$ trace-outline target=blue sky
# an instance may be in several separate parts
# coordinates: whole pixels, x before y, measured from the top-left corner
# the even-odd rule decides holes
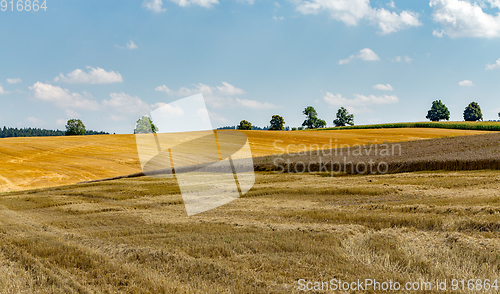
[[[56,128],[63,129],[67,118],[81,118],[89,129],[120,133],[131,133],[138,118],[160,105],[200,92],[205,96],[213,126],[236,125],[244,118],[259,126],[268,125],[273,114],[282,114],[288,126],[300,126],[303,120],[302,110],[310,104],[316,108],[320,117],[331,127],[337,108],[344,106],[355,115],[355,124],[412,121],[423,121],[432,101],[440,98],[449,108],[452,120],[462,120],[463,109],[469,102],[476,101],[481,105],[485,119],[497,119],[500,108],[500,0],[467,1],[463,0],[397,1],[339,0],[282,0],[278,1],[244,0],[100,0],[46,0],[47,11],[11,11],[10,3],[5,11],[0,11],[0,99],[2,103],[0,114],[0,126]]]

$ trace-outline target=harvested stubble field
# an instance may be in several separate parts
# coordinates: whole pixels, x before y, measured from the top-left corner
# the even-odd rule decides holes
[[[178,187],[173,179],[138,178],[0,194],[0,293],[298,293],[298,280],[327,281],[333,278],[349,281],[370,278],[378,281],[419,282],[440,279],[500,279],[500,171],[463,171],[459,172],[427,172],[384,175],[361,175],[332,177],[327,174],[278,174],[270,172],[257,172],[256,184],[247,195],[219,208],[191,217],[186,216]]]
[[[6,138],[0,139],[0,191],[10,191],[63,185],[136,173],[141,171],[136,148],[135,136],[131,135],[100,135],[98,136]],[[283,152],[295,152],[320,148],[336,148],[337,146],[375,143],[408,141],[424,139],[482,134],[487,133],[483,131],[414,128],[410,129],[341,130],[337,131],[298,131],[282,132],[260,131],[244,131],[249,139],[253,156],[262,156],[275,154]]]
[[[500,169],[500,132],[479,135],[441,138],[429,140],[422,140],[406,142],[375,144],[360,146],[353,146],[332,150],[312,151],[261,157],[254,159],[255,169],[261,171],[273,171],[300,172],[304,170],[309,172],[328,171],[333,175],[340,172],[351,174],[386,173],[441,170],[463,170]],[[379,164],[382,172],[378,170]]]

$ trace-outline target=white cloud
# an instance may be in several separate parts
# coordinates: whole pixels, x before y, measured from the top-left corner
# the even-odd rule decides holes
[[[138,46],[131,40],[126,44],[126,48],[130,50],[133,50],[138,48]]]
[[[297,5],[296,10],[303,14],[317,14],[323,11],[328,12],[332,18],[343,22],[349,26],[355,26],[363,19],[367,19],[372,25],[377,26],[382,34],[387,34],[411,27],[421,25],[418,14],[413,12],[404,10],[400,14],[389,11],[383,8],[373,8],[370,4],[370,0],[297,0],[293,2]]]
[[[441,37],[447,35],[452,38],[465,37],[470,37],[491,38],[500,37],[500,15],[498,14],[495,16],[484,12],[482,7],[475,2],[464,1],[460,0],[431,0],[429,4],[433,9],[433,19],[441,25],[442,30],[434,30],[433,35],[437,37]],[[487,1],[492,8],[499,8],[499,1],[495,0],[491,0]]]
[[[144,0],[142,3],[142,7],[155,13],[158,13],[166,11],[167,9],[162,7],[163,3],[162,0]]]
[[[177,4],[182,7],[186,7],[192,5],[196,5],[207,8],[211,8],[213,5],[218,4],[219,4],[219,1],[217,0],[170,0],[173,2]],[[253,3],[253,1],[249,1],[252,3]]]
[[[93,98],[89,93],[83,92],[83,95],[78,93],[72,93],[67,89],[63,89],[60,87],[49,84],[45,84],[40,82],[38,82],[29,88],[32,92],[33,97],[36,99],[55,103],[58,107],[65,108],[72,108],[90,110],[95,110],[99,109],[99,104]]]
[[[165,85],[161,85],[163,86],[159,86],[155,88],[155,91],[164,92],[170,95],[174,95],[174,92]]]
[[[500,68],[500,58],[493,64],[487,64],[486,66],[486,70],[492,70]]]
[[[354,55],[351,55],[349,58],[345,59],[339,60],[339,64],[341,65],[349,63],[351,60],[356,59],[361,59],[367,61],[375,61],[380,60],[379,56],[373,51],[372,50],[368,48],[363,48],[365,49],[360,50],[358,54]]]
[[[68,109],[64,111],[66,112],[65,113],[67,117],[74,118],[79,118],[80,116],[80,114],[75,111]]]
[[[247,94],[243,89],[241,89],[226,82],[222,82],[222,86],[213,87],[201,83],[195,84],[193,88],[182,87],[177,90],[173,90],[164,85],[156,87],[155,91],[164,92],[171,96],[180,96],[184,97],[194,95],[199,93],[203,94],[206,102],[210,107],[214,108],[237,107],[241,107],[253,109],[272,109],[277,108],[277,106],[267,102],[260,102],[255,100],[243,99],[238,98],[234,99],[232,96]]]
[[[56,122],[57,125],[60,126],[65,126],[66,122],[66,120],[64,119],[57,119]]]
[[[184,110],[179,106],[178,105],[174,106],[170,104],[162,103],[157,103],[153,105],[154,112],[156,117],[157,117],[180,118],[184,116],[185,114]]]
[[[102,100],[102,105],[110,111],[121,113],[138,114],[142,114],[150,112],[152,108],[152,106],[148,104],[136,96],[134,97],[129,95],[122,92],[122,93],[110,93],[111,100]]]
[[[0,85],[0,95],[3,94],[5,94],[6,93],[3,87]]]
[[[19,78],[8,78],[7,81],[9,84],[16,84],[21,82],[23,81]]]
[[[114,121],[122,121],[126,119],[126,117],[121,115],[110,114],[108,117],[110,119]]]
[[[365,107],[369,105],[378,104],[390,104],[397,103],[400,101],[396,95],[385,95],[387,94],[377,96],[375,95],[371,95],[367,96],[358,94],[354,94],[354,99],[349,99],[345,98],[340,94],[335,95],[331,93],[327,92],[323,99],[326,102],[331,106],[338,107],[342,106],[345,107]]]
[[[253,109],[273,109],[278,107],[268,102],[261,102],[253,100],[243,99],[236,98],[236,100],[237,104],[243,107]]]
[[[216,95],[230,96],[235,95],[241,95],[246,93],[244,90],[234,86],[226,82],[222,82],[222,86],[213,87],[200,83],[194,85],[194,88],[190,88],[182,87],[177,90],[173,90],[169,89],[166,85],[159,86],[155,88],[155,92],[156,91],[164,92],[172,96],[188,96],[197,94],[201,93],[207,96]]]
[[[95,84],[107,84],[114,83],[123,82],[123,79],[120,73],[112,71],[107,71],[101,68],[97,67],[96,68],[88,66],[89,71],[85,73],[82,69],[77,69],[65,76],[61,72],[61,74],[53,80],[56,82],[74,83]]]
[[[273,16],[273,20],[277,21],[281,21],[285,19],[284,18],[283,16],[279,17]]]
[[[414,60],[408,56],[397,56],[393,59],[391,59],[391,61],[396,62],[403,62],[410,63]]]
[[[464,80],[458,83],[461,86],[465,86],[469,87],[471,86],[475,86],[475,85],[472,81],[468,80]]]
[[[382,34],[386,34],[396,32],[400,30],[415,26],[420,26],[421,24],[418,18],[418,14],[411,12],[403,11],[399,14],[395,12],[391,12],[382,8],[380,9],[374,9],[373,15],[370,18],[372,23],[378,26]]]
[[[385,84],[376,84],[376,85],[372,87],[375,89],[386,91],[392,91],[394,90],[392,86],[389,84],[383,85]]]
[[[396,8],[394,1],[391,0],[390,2],[386,3],[386,6],[394,9],[395,8]]]
[[[491,6],[491,7],[495,8],[499,8],[500,10],[500,0],[487,0]]]
[[[218,86],[216,87],[220,94],[225,95],[240,95],[245,94],[245,91],[230,84],[226,82],[222,82],[223,86]]]
[[[34,117],[29,117],[25,120],[28,121],[30,123],[34,124],[33,127],[35,127],[39,126],[44,125],[45,122],[41,119]]]
[[[209,111],[208,112],[209,116],[211,121],[222,123],[229,123],[229,120],[216,113]]]

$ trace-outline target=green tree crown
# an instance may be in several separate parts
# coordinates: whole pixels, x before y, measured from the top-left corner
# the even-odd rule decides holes
[[[475,102],[471,102],[465,109],[463,114],[464,116],[464,120],[467,121],[476,121],[483,120],[483,116],[479,104]]]
[[[273,115],[271,120],[270,122],[270,126],[269,130],[282,130],[284,129],[284,125],[285,123],[284,118],[278,115]]]
[[[347,110],[343,107],[342,107],[337,111],[336,116],[337,117],[333,122],[336,127],[337,127],[349,125],[354,125],[354,116],[353,114],[349,114]]]
[[[237,128],[239,130],[252,130],[252,124],[249,122],[245,120],[241,120],[243,121],[240,121],[240,123]]]
[[[431,108],[428,112],[426,118],[432,121],[449,120],[450,114],[450,113],[447,107],[440,101],[442,100],[437,100],[432,102],[432,104]]]
[[[141,118],[137,120],[136,124],[136,128],[134,130],[134,134],[138,134],[155,133],[159,130],[158,129],[153,123],[151,119],[147,116],[142,116]]]
[[[311,106],[309,106],[304,109],[303,113],[306,117],[306,118],[302,124],[302,126],[306,126],[306,127],[311,129],[314,128],[322,128],[326,126],[326,122],[325,121],[318,118],[316,110]]]
[[[65,125],[66,129],[65,136],[85,135],[86,131],[85,125],[83,123],[80,119],[70,119],[69,121],[68,119],[66,126]]]

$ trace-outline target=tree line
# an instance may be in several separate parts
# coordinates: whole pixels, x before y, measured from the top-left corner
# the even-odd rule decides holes
[[[436,100],[432,102],[431,108],[428,112],[426,118],[432,121],[449,120],[450,116],[449,110],[444,103],[440,100]],[[463,113],[463,117],[465,121],[482,121],[483,117],[480,106],[477,102],[471,102],[465,109]],[[499,115],[500,118],[500,112]]]
[[[109,134],[109,133],[101,131],[86,130],[84,124],[79,120],[69,120],[66,125],[66,131],[60,130],[53,130],[37,128],[18,128],[6,127],[0,128],[0,138],[19,137],[25,137],[58,136],[81,135],[96,135]]]
[[[306,117],[301,127],[295,128],[294,126],[291,130],[314,129],[326,127],[326,122],[318,117],[317,111],[311,106],[307,106],[302,112]],[[432,102],[431,108],[428,112],[426,118],[432,121],[449,120],[450,116],[449,110],[441,100],[437,100]],[[465,109],[463,113],[463,117],[465,121],[482,121],[483,117],[480,106],[477,102],[471,102]],[[354,115],[349,113],[346,108],[341,107],[337,110],[336,119],[332,120],[335,127],[341,127],[349,125],[354,125]],[[273,115],[268,130],[285,130],[284,124],[285,124],[284,118],[278,115]],[[242,120],[236,128],[240,130],[250,130],[254,129],[250,121]],[[500,117],[500,113],[498,113],[499,119]]]
[[[317,112],[313,106],[307,106],[302,112],[306,117],[301,127],[296,128],[294,127],[290,129],[293,130],[301,130],[305,128],[311,129],[324,128],[326,127],[326,121],[319,118]],[[336,112],[336,118],[332,123],[337,127],[349,125],[354,125],[354,115],[349,113],[343,106]],[[269,125],[268,130],[289,130],[290,128],[284,126],[285,122],[284,118],[279,115],[273,115],[270,122],[270,127]],[[255,129],[253,125],[248,121],[242,120],[237,127],[238,130],[251,130]]]
[[[270,125],[263,128],[257,127],[247,120],[243,120],[236,126],[226,126],[217,129],[259,130],[290,130],[291,127],[285,127],[285,121],[283,117],[279,115],[273,115],[270,121]],[[313,106],[307,106],[302,112],[305,117],[301,127],[293,127],[291,130],[296,130],[324,128],[326,127],[326,121],[319,118],[317,112]],[[449,120],[450,116],[449,110],[441,100],[437,100],[432,102],[431,108],[428,112],[426,118],[432,121]],[[336,115],[336,119],[333,120],[333,124],[337,127],[350,126],[354,125],[354,115],[349,113],[347,109],[341,106],[337,111]],[[156,133],[158,129],[148,116],[142,116],[136,123],[136,127],[134,130],[134,134],[146,133]],[[471,102],[464,110],[463,115],[465,121],[476,121],[483,120],[483,116],[479,104],[475,102]]]

